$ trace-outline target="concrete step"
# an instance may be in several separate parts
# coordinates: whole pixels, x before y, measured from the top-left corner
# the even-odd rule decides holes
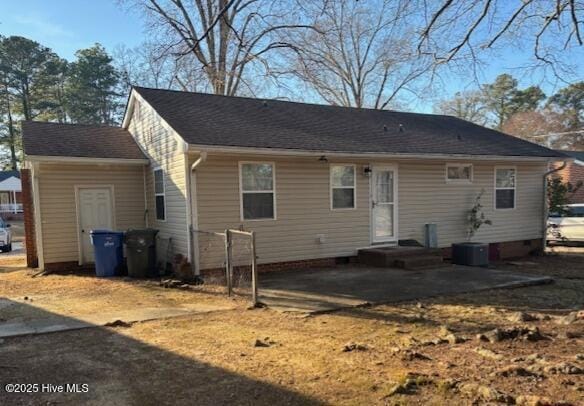
[[[400,258],[395,260],[394,265],[395,267],[410,270],[419,270],[439,267],[443,265],[443,259],[441,256],[431,255],[424,255],[420,256],[412,257],[412,256]]]
[[[440,266],[443,261],[441,249],[432,249],[420,247],[384,247],[382,248],[371,248],[359,250],[358,255],[359,262],[368,265],[378,267],[397,267],[407,269],[417,269],[425,267]]]

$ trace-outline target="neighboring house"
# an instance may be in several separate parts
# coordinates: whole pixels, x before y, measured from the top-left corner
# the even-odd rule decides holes
[[[561,177],[564,182],[568,182],[574,186],[575,186],[580,182],[584,182],[584,151],[566,151],[562,150],[557,152],[563,153],[573,158],[575,160],[566,164],[565,168],[557,173]],[[584,184],[569,197],[570,203],[584,203]]]
[[[10,214],[12,215],[22,213],[22,204],[20,172],[16,170],[9,171],[0,171],[0,215]]]
[[[425,224],[436,223],[439,247],[466,240],[468,213],[481,191],[485,214],[494,224],[482,227],[474,240],[499,244],[502,256],[518,255],[542,247],[544,207],[544,175],[550,162],[569,158],[560,153],[453,117],[264,100],[141,88],[132,89],[122,128],[27,122],[22,125],[27,166],[32,170],[37,248],[40,268],[55,269],[93,261],[87,230],[93,227],[123,229],[148,226],[160,230],[159,253],[168,260],[176,253],[184,254],[199,270],[217,267],[215,252],[191,230],[222,231],[230,227],[256,231],[258,260],[264,267],[327,264],[338,258],[355,256],[358,249],[375,245],[391,245],[408,238],[424,242]]]

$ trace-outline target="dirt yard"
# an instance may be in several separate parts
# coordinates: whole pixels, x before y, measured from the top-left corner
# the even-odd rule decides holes
[[[528,404],[584,404],[584,320],[581,312],[584,308],[584,250],[573,251],[501,265],[505,270],[555,276],[556,282],[548,285],[441,297],[421,302],[353,309],[311,317],[265,309],[248,309],[245,299],[230,300],[217,291],[165,289],[156,282],[100,279],[76,275],[31,277],[32,272],[15,259],[0,259],[0,297],[17,301],[19,306],[0,308],[0,322],[27,317],[41,317],[45,311],[74,317],[85,312],[110,310],[131,306],[188,306],[189,302],[234,306],[233,310],[134,324],[128,327],[90,329],[0,340],[0,404],[88,404],[92,405],[227,404],[265,405],[284,404],[420,404],[452,405],[505,403]],[[86,393],[49,393],[38,386],[35,393],[5,393],[5,383],[52,384],[88,384]]]

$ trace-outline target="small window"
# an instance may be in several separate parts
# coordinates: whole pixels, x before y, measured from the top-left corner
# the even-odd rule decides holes
[[[275,198],[274,165],[271,163],[240,163],[241,202],[242,220],[250,220],[275,219]]]
[[[472,170],[472,164],[446,164],[446,179],[448,182],[452,182],[471,183],[473,175]]]
[[[156,169],[153,171],[154,175],[154,185],[155,199],[156,219],[164,221],[166,213],[165,210],[165,182],[164,173],[162,169]]]
[[[515,209],[516,193],[516,170],[513,168],[496,168],[495,173],[495,209]]]
[[[355,165],[332,165],[330,168],[331,198],[331,207],[333,210],[338,209],[351,209],[355,208]]]

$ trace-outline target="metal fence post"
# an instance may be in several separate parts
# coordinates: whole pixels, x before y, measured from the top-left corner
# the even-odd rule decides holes
[[[251,244],[251,254],[252,288],[252,298],[253,306],[256,306],[258,303],[257,295],[258,291],[258,285],[257,265],[255,233],[253,230],[250,234]]]
[[[225,231],[225,247],[226,269],[226,279],[228,291],[228,296],[232,296],[232,262],[231,258],[232,254],[232,243],[231,232],[228,228]]]

